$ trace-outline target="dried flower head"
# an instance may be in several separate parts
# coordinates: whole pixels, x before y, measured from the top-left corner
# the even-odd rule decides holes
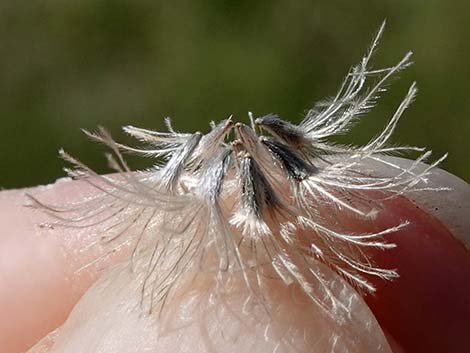
[[[69,205],[50,206],[30,196],[34,204],[55,219],[55,225],[84,228],[92,226],[100,241],[111,244],[110,252],[129,244],[134,244],[133,260],[145,258],[148,263],[147,272],[143,274],[142,297],[152,308],[164,302],[182,274],[192,268],[207,268],[220,277],[241,276],[251,292],[262,296],[263,279],[262,268],[269,267],[285,284],[296,282],[312,300],[332,315],[337,315],[342,306],[331,293],[322,275],[322,267],[328,266],[360,290],[374,292],[374,287],[368,279],[373,275],[387,280],[397,277],[396,270],[379,268],[372,263],[368,254],[370,248],[387,249],[395,246],[383,237],[407,226],[407,221],[374,233],[356,234],[340,223],[343,216],[354,217],[370,222],[380,211],[380,200],[420,190],[419,183],[425,182],[429,171],[443,160],[445,155],[423,169],[417,167],[431,155],[422,148],[388,145],[390,138],[401,116],[413,100],[417,91],[414,83],[381,133],[362,146],[347,146],[330,143],[330,137],[345,133],[366,113],[373,107],[392,76],[410,65],[411,53],[407,53],[395,66],[371,70],[369,62],[383,32],[382,25],[369,50],[359,63],[350,70],[334,97],[318,104],[308,112],[302,122],[296,125],[272,114],[253,119],[250,113],[251,126],[232,122],[231,116],[218,124],[212,123],[209,133],[183,133],[175,131],[167,118],[168,132],[160,132],[129,126],[124,127],[125,132],[140,141],[141,147],[133,147],[118,143],[102,128],[97,133],[84,132],[92,139],[108,146],[113,153],[107,156],[110,165],[118,174],[99,175],[84,164],[61,150],[62,157],[73,165],[67,172],[73,178],[83,180],[97,188],[97,195]],[[361,170],[361,162],[374,160],[392,167],[397,172],[391,177],[370,176]],[[123,151],[157,160],[152,168],[132,173],[123,156]],[[416,151],[422,153],[407,170],[383,158],[385,154],[409,152]],[[234,130],[235,140],[227,141]]]

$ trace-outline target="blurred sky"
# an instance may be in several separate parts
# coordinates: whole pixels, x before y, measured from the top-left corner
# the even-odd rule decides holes
[[[257,115],[274,112],[292,121],[300,121],[303,113],[317,101],[334,94],[344,75],[362,56],[383,19],[388,21],[386,32],[374,62],[376,66],[395,64],[410,48],[414,51],[414,65],[403,73],[377,107],[341,142],[363,143],[377,133],[391,115],[412,82],[416,79],[420,90],[418,99],[405,114],[393,139],[397,143],[426,146],[439,155],[447,151],[451,155],[444,165],[446,169],[470,181],[470,40],[470,1],[443,0],[285,1],[211,1],[31,0],[29,1],[0,1],[0,188],[20,187],[51,182],[64,174],[61,169],[65,164],[56,155],[60,146],[101,171],[105,171],[106,163],[100,147],[88,142],[79,128],[93,129],[99,125],[107,127],[115,137],[121,137],[120,125],[130,124],[162,130],[164,116],[172,116],[174,125],[179,130],[205,130],[209,122],[234,114],[237,120],[245,121],[247,110]],[[148,166],[136,160],[135,167]]]

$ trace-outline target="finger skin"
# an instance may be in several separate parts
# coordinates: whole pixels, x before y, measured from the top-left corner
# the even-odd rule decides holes
[[[60,258],[50,269],[46,267],[43,258],[31,257],[41,275],[35,276],[45,283],[52,282],[57,288],[49,289],[47,285],[37,287],[35,291],[22,292],[15,307],[1,309],[12,311],[9,315],[18,316],[19,311],[25,316],[16,322],[16,331],[6,326],[4,331],[11,337],[4,347],[11,352],[21,352],[24,346],[29,345],[57,326],[66,316],[77,299],[98,276],[100,267],[92,267],[85,274],[74,271],[93,257],[80,249],[86,248],[88,230],[54,229],[38,226],[47,218],[39,213],[23,208],[25,201],[24,191],[10,192],[10,198],[5,197],[5,223],[12,229],[19,229],[19,223],[26,219],[27,231],[15,238],[30,242],[32,238],[38,238],[47,243],[47,248],[58,252],[53,255],[48,253],[45,258]],[[387,342],[375,319],[361,298],[343,280],[336,276],[338,282],[337,289],[350,304],[352,315],[360,317],[361,325],[353,325],[346,329],[331,319],[327,319],[307,301],[299,299],[301,294],[293,295],[292,289],[276,282],[268,292],[275,296],[270,299],[278,318],[274,320],[266,314],[254,322],[256,329],[244,331],[237,316],[229,315],[221,319],[214,314],[207,328],[208,332],[219,331],[223,321],[224,338],[228,335],[227,331],[232,331],[232,350],[241,352],[240,342],[236,344],[236,337],[249,337],[243,343],[247,351],[272,351],[281,342],[293,342],[305,351],[314,346],[322,350],[331,346],[332,332],[338,332],[334,344],[339,348],[345,346],[349,352],[389,352]],[[72,352],[72,346],[78,351],[88,352],[99,351],[120,352],[124,349],[131,353],[131,347],[139,347],[149,352],[166,351],[172,346],[174,350],[181,345],[180,335],[187,337],[186,343],[199,342],[200,347],[212,341],[200,332],[207,317],[200,310],[208,305],[197,305],[190,316],[199,319],[198,323],[166,340],[155,340],[155,317],[141,319],[141,309],[121,311],[122,302],[129,303],[137,302],[140,285],[121,293],[124,297],[117,296],[120,284],[133,283],[129,271],[117,271],[115,276],[97,284],[99,289],[90,290],[77,307],[59,334],[57,343],[53,349],[59,352]],[[76,198],[84,186],[71,182],[59,184],[53,187],[34,190],[36,196],[55,202]],[[26,270],[17,264],[9,270],[14,278],[21,278],[20,284],[13,283],[6,295],[10,300],[16,296],[24,283],[30,284],[31,277],[19,277]],[[236,302],[230,304],[230,312],[243,312],[246,296],[244,291],[240,296],[234,295],[228,297]],[[43,352],[48,350],[55,337],[41,342],[33,351]],[[24,212],[23,217],[18,216],[12,223],[8,223],[12,213]],[[47,277],[54,268],[62,271],[60,276]],[[35,300],[35,307],[26,309],[22,303]],[[23,340],[19,332],[25,329],[32,333]],[[214,345],[224,345],[223,337],[215,337]],[[54,302],[48,302],[52,290],[55,294]],[[8,207],[12,202],[12,198],[16,198],[15,207]],[[105,330],[107,334],[95,335],[99,330]],[[26,252],[20,256],[32,256]],[[277,322],[285,324],[277,328]],[[106,331],[104,323],[110,323]],[[120,341],[120,345],[109,343]],[[192,297],[185,302],[194,301]],[[329,276],[336,275],[331,271]],[[272,338],[263,339],[267,335]],[[89,347],[83,351],[81,347]]]
[[[95,267],[87,273],[78,275],[73,272],[79,266],[81,254],[77,254],[76,249],[84,246],[81,232],[57,231],[55,239],[48,230],[38,229],[37,225],[44,219],[39,213],[24,210],[24,191],[0,193],[1,220],[0,224],[4,224],[0,248],[3,253],[15,252],[15,257],[23,260],[12,263],[1,263],[0,272],[7,281],[2,281],[0,295],[0,309],[9,315],[1,317],[14,317],[19,320],[1,320],[0,343],[0,351],[21,352],[23,347],[30,345],[61,322],[66,316],[77,299],[90,284],[96,279],[100,269]],[[383,297],[387,297],[387,288],[395,288],[386,282],[379,290],[380,294],[373,299],[367,299],[372,308],[376,311],[382,326],[386,328],[399,345],[404,338],[397,328],[406,328],[401,312],[394,310],[389,301],[379,301]],[[84,186],[71,183],[65,183],[46,190],[38,190],[60,200],[73,199],[83,192]],[[413,327],[402,330],[413,336],[416,345],[436,324],[436,320],[429,320],[429,327],[415,334]],[[401,290],[399,279],[393,283],[397,292],[415,292],[422,283],[413,280]],[[445,269],[441,263],[452,265],[455,258],[454,253],[445,251],[439,255],[441,269]],[[412,251],[413,246],[406,243],[407,237],[402,234],[400,248],[409,249],[414,256],[424,248],[422,243]],[[433,224],[427,238],[441,238],[433,233],[444,235],[443,225],[437,226]],[[444,236],[439,248],[455,248],[455,239]],[[435,285],[442,281],[442,277],[426,276],[416,271],[421,279]],[[452,299],[458,298],[459,289],[463,279],[459,277],[460,269],[453,280],[458,289],[451,295]],[[428,259],[424,274],[433,274],[429,269],[437,266],[436,261],[429,261],[428,257],[423,256],[422,262]],[[422,309],[430,314],[436,306],[437,300],[430,300]],[[406,272],[415,265],[408,260],[408,265],[400,266],[400,272]],[[379,253],[377,260],[384,258],[384,264],[391,261],[395,262],[397,258],[388,258]],[[426,296],[432,299],[434,291],[427,288]],[[413,207],[404,207],[411,215],[416,213]],[[413,305],[408,312],[411,318],[417,306]],[[385,314],[380,314],[386,307],[391,318],[387,319]],[[25,271],[35,271],[32,277],[24,276]],[[26,310],[25,303],[36,303]],[[429,219],[421,218],[420,222],[431,223]],[[393,326],[394,315],[400,318]],[[34,278],[41,282],[40,286],[34,284]],[[446,305],[445,301],[441,306],[445,312],[452,313],[445,310]],[[23,331],[25,327],[29,328],[27,336]],[[32,264],[25,268],[23,264],[28,262]],[[12,256],[2,256],[2,259],[8,259]],[[456,258],[467,258],[466,254]],[[401,298],[394,294],[389,297]],[[450,283],[443,281],[445,287]],[[458,333],[458,328],[451,332]],[[393,221],[392,216],[387,222]],[[69,285],[74,283],[74,289]],[[26,293],[22,297],[19,293]],[[440,298],[440,294],[434,297]]]
[[[56,239],[42,237],[37,235],[36,225],[22,205],[23,197],[19,197],[20,192],[2,192],[0,199],[0,222],[1,226],[0,247],[0,310],[1,314],[0,325],[0,352],[22,352],[32,344],[62,322],[66,316],[69,309],[79,297],[77,292],[72,288],[70,280],[72,272],[67,268],[65,257],[60,245]]]
[[[468,309],[468,288],[462,281],[467,280],[470,267],[468,252],[460,242],[454,239],[445,226],[408,200],[401,198],[387,203],[386,208],[372,228],[363,222],[354,224],[354,220],[350,219],[348,224],[360,231],[374,231],[407,219],[411,222],[411,226],[393,236],[391,240],[398,244],[398,248],[376,254],[375,260],[381,266],[390,268],[398,266],[401,278],[393,282],[375,281],[379,291],[373,296],[366,296],[366,300],[386,332],[395,352],[462,352],[467,343],[465,330],[470,319],[470,313]],[[181,349],[181,338],[172,340],[155,341],[154,330],[147,331],[149,326],[156,330],[154,322],[141,321],[140,317],[130,315],[129,311],[120,311],[119,306],[103,298],[115,298],[114,293],[119,291],[112,285],[131,280],[111,276],[111,284],[103,285],[109,292],[93,288],[74,311],[63,329],[62,336],[52,352],[74,352],[96,351],[113,353],[124,347],[132,353],[131,347],[137,347],[154,352]],[[289,293],[277,298],[277,302],[282,306],[283,300],[289,314],[295,313],[298,318],[297,324],[307,323],[314,333],[322,330],[321,323],[302,318],[301,313],[308,311],[305,306],[300,310],[288,300]],[[114,318],[106,326],[106,333],[97,337],[93,336],[94,329],[109,317]],[[192,331],[178,330],[180,336],[189,337],[196,343],[200,333]],[[272,350],[271,346],[258,343],[257,348],[260,352]],[[127,292],[126,303],[135,300],[135,293]],[[262,334],[253,330],[242,336],[250,338],[252,333],[256,336]],[[223,321],[227,328],[231,327],[230,316]],[[327,351],[325,347],[316,346],[318,352]],[[285,317],[276,317],[277,321],[284,322]],[[191,316],[200,317],[200,312],[194,312]],[[119,342],[117,346],[108,343]],[[442,260],[436,264],[435,258]]]
[[[424,353],[436,353],[440,352],[455,353],[462,352],[468,349],[468,331],[470,323],[470,254],[461,242],[457,241],[442,223],[407,200],[394,200],[390,206],[394,211],[393,217],[386,213],[376,221],[379,227],[389,226],[394,219],[409,219],[412,215],[410,227],[402,234],[394,234],[393,241],[398,245],[395,249],[375,254],[376,264],[385,268],[397,268],[400,278],[392,282],[374,281],[378,289],[376,294],[367,296],[366,300],[381,324],[407,352]]]
[[[450,191],[413,193],[409,195],[410,203],[402,198],[390,202],[393,213],[382,212],[375,225],[379,227],[385,227],[394,223],[394,219],[408,219],[412,221],[405,234],[396,236],[392,239],[398,246],[394,249],[376,254],[375,259],[379,266],[397,268],[400,275],[399,279],[391,283],[375,281],[378,290],[376,296],[367,296],[366,300],[381,323],[408,352],[461,352],[469,350],[467,337],[470,318],[470,219],[470,187],[468,183],[441,169],[435,169],[428,178],[428,183],[419,186],[435,188],[448,187]],[[369,168],[377,174],[389,176],[393,175],[393,170],[382,168],[370,161]],[[410,166],[412,161],[391,156],[388,160],[405,168]]]
[[[126,251],[105,259],[99,264],[79,273],[75,272],[82,264],[99,255],[100,249],[95,248],[88,251],[81,251],[90,241],[87,230],[53,229],[41,226],[48,218],[40,212],[24,206],[28,204],[26,194],[30,192],[40,197],[44,197],[52,202],[67,202],[94,190],[80,182],[59,182],[51,186],[43,186],[32,189],[5,191],[0,192],[0,352],[7,352],[11,353],[24,352],[49,332],[59,326],[65,319],[77,301],[101,273],[107,261],[114,261]]]
[[[339,289],[348,297],[353,315],[360,316],[362,325],[358,325],[359,331],[354,331],[354,327],[345,327],[330,319],[295,286],[287,287],[277,279],[272,281],[265,293],[263,305],[248,300],[247,292],[241,281],[230,286],[226,295],[220,293],[214,298],[214,275],[210,273],[201,273],[187,284],[174,290],[173,294],[176,298],[167,303],[162,314],[147,315],[139,304],[141,283],[130,272],[128,266],[122,264],[97,282],[85,295],[74,309],[53,346],[51,353],[81,353],[90,352],[111,353],[124,352],[128,353],[187,352],[197,353],[210,352],[235,352],[239,353],[260,352],[329,352],[334,348],[341,352],[390,352],[379,327],[363,302],[350,287]],[[143,261],[141,269],[145,269],[147,263]]]
[[[467,182],[452,174],[442,169],[436,168],[427,177],[427,183],[419,183],[416,187],[429,188],[447,188],[448,190],[439,192],[433,191],[428,191],[414,192],[406,195],[407,198],[424,211],[440,221],[452,234],[452,236],[459,240],[466,248],[470,250],[470,216],[470,186]],[[364,166],[365,171],[372,175],[383,177],[392,177],[396,174],[396,169],[385,166],[376,161],[368,161]],[[393,157],[389,156],[386,160],[403,168],[410,168],[414,161],[398,157]],[[423,170],[428,166],[422,163],[419,168]]]

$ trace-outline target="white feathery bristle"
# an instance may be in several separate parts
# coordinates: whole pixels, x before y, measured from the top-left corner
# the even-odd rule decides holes
[[[164,303],[177,280],[191,268],[199,268],[210,262],[217,262],[216,277],[223,271],[231,276],[241,276],[249,289],[262,288],[263,277],[257,272],[267,263],[285,284],[296,283],[315,304],[338,319],[343,304],[334,296],[321,274],[324,267],[329,268],[360,290],[375,291],[374,287],[367,279],[368,275],[390,280],[398,276],[395,270],[376,267],[368,254],[371,248],[387,250],[396,246],[388,238],[410,224],[405,222],[372,233],[358,234],[348,229],[341,219],[353,217],[365,223],[372,222],[379,216],[386,199],[414,192],[422,192],[429,172],[446,158],[446,154],[423,169],[423,162],[431,156],[430,151],[416,147],[390,145],[390,140],[399,120],[416,96],[417,88],[414,82],[384,129],[363,146],[342,146],[329,141],[332,136],[345,133],[373,108],[386,88],[390,78],[410,65],[411,51],[393,66],[370,69],[370,61],[384,30],[384,22],[363,59],[347,74],[334,97],[316,104],[298,126],[272,114],[256,118],[249,112],[250,126],[239,123],[234,125],[231,116],[219,123],[211,123],[208,133],[184,133],[175,131],[169,118],[164,119],[168,132],[159,132],[127,125],[122,130],[138,141],[140,146],[128,146],[117,142],[102,127],[96,132],[83,131],[88,137],[109,147],[108,164],[118,173],[111,176],[101,175],[60,149],[60,156],[74,167],[66,172],[73,178],[83,180],[97,190],[96,195],[65,205],[49,205],[31,195],[31,207],[42,209],[51,219],[52,226],[87,228],[97,236],[96,244],[107,248],[107,252],[83,268],[88,268],[126,246],[134,246],[132,261],[148,261],[148,270],[143,275],[142,301],[148,301],[151,310]],[[383,158],[385,153],[404,153],[417,150],[422,154],[409,167],[403,168]],[[362,170],[362,162],[371,160],[390,166],[396,173],[386,177],[374,177]],[[131,172],[122,152],[133,153],[153,160],[152,166],[143,171]],[[237,140],[226,143],[234,128]]]

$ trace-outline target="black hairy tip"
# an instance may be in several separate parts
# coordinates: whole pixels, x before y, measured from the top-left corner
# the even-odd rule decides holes
[[[255,124],[268,132],[272,135],[280,140],[285,143],[292,146],[297,147],[304,145],[305,139],[304,135],[298,127],[282,119],[276,114],[268,114],[255,120]]]
[[[264,175],[259,166],[251,155],[247,154],[241,159],[241,173],[242,193],[241,197],[243,206],[254,214],[257,218],[261,218],[264,211],[267,210],[272,210],[278,207],[280,203],[276,196],[276,194],[269,182]]]
[[[275,158],[281,162],[288,175],[293,179],[300,182],[301,181],[316,173],[318,169],[313,165],[303,159],[298,153],[288,146],[272,138],[262,137],[261,141],[269,150]]]

